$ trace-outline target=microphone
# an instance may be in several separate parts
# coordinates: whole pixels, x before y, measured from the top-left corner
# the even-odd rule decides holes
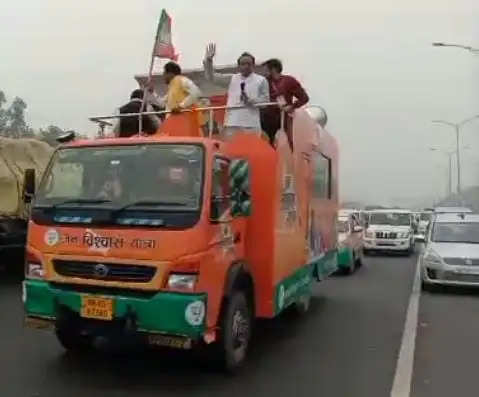
[[[240,99],[241,97],[241,101],[245,102],[245,99],[244,99],[246,95],[245,90],[245,82],[241,82],[240,84],[241,94]]]

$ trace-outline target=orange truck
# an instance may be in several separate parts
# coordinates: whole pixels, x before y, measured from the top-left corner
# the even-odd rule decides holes
[[[335,139],[304,110],[297,110],[293,123],[294,151],[290,146],[285,132],[279,131],[276,149],[256,135],[239,132],[229,143],[205,136],[193,137],[185,120],[187,114],[173,115],[164,122],[161,133],[152,136],[75,141],[63,145],[56,150],[36,192],[33,172],[27,172],[24,198],[33,200],[26,250],[26,270],[23,292],[26,326],[53,329],[60,343],[68,350],[81,349],[88,345],[128,337],[153,345],[187,349],[203,346],[212,349],[227,369],[233,370],[244,362],[255,318],[273,318],[290,306],[307,311],[314,281],[320,281],[337,270],[336,225],[338,202],[338,149]]]

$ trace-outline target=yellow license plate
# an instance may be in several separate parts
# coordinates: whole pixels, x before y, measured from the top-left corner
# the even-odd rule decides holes
[[[104,298],[89,296],[82,296],[81,317],[100,320],[111,321],[113,318],[113,299],[108,298]]]

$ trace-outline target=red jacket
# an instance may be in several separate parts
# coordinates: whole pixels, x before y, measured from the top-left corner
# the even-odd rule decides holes
[[[278,80],[274,80],[271,78],[268,79],[270,94],[271,101],[276,101],[279,96],[283,96],[285,100],[288,105],[293,105],[294,108],[298,108],[304,105],[309,101],[309,97],[301,85],[294,77],[287,75],[281,75]],[[296,100],[292,101],[294,97]]]
[[[288,105],[292,105],[295,109],[304,105],[309,101],[309,97],[299,82],[294,77],[287,75],[281,75],[278,80],[268,79],[270,94],[270,98],[272,102],[277,101],[278,97],[282,96]],[[269,135],[272,141],[276,132],[280,128],[281,120],[281,114],[280,109],[276,106],[271,106],[261,110],[261,122],[263,130]],[[291,117],[286,117],[285,124],[285,131],[290,132]]]

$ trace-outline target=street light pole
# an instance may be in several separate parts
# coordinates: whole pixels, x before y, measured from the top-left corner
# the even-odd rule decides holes
[[[437,148],[430,147],[429,150],[434,151],[440,152],[446,154],[448,157],[448,196],[452,196],[452,169],[453,167],[452,158],[456,153],[456,151],[443,151]]]
[[[448,152],[447,155],[448,155],[449,167],[448,178],[449,196],[453,195],[452,194],[452,155],[455,153],[453,152]]]
[[[461,171],[460,150],[460,125],[456,124],[455,126],[456,136],[456,149],[457,169],[457,191],[460,196],[461,192]]]
[[[448,121],[442,120],[433,120],[432,122],[436,124],[442,124],[447,125],[454,128],[456,133],[456,149],[457,171],[457,192],[460,196],[461,192],[461,163],[460,158],[461,160],[460,153],[460,136],[461,128],[466,124],[474,120],[479,117],[479,114],[470,118],[464,120],[459,123],[453,123]]]

